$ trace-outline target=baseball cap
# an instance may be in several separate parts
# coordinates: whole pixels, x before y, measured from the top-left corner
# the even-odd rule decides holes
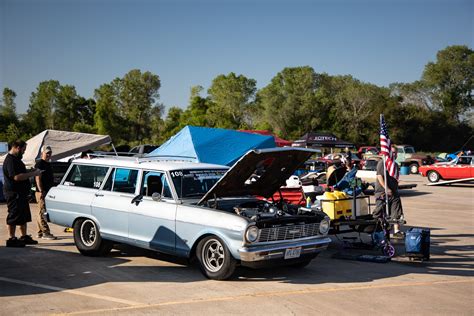
[[[44,145],[43,147],[42,145],[41,152],[47,152],[45,153],[49,152],[52,152],[52,150],[50,146],[48,145]]]

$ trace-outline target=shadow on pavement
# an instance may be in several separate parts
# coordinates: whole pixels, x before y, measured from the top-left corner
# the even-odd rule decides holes
[[[0,247],[0,296],[33,295],[67,289],[79,289],[108,282],[173,282],[186,283],[206,280],[195,264],[191,265],[185,260],[125,245],[118,245],[107,257],[87,257],[70,251],[70,247],[64,251],[51,249],[52,246],[71,246],[70,242],[58,242],[23,248],[10,248]],[[431,248],[432,260],[424,262],[413,262],[406,260],[401,255],[388,264],[332,259],[332,255],[341,251],[350,254],[373,254],[380,255],[380,251],[355,249],[344,249],[342,241],[335,240],[329,249],[314,260],[305,268],[277,267],[255,270],[239,267],[230,282],[261,281],[279,281],[284,283],[297,284],[349,283],[368,282],[414,273],[419,274],[454,276],[474,276],[472,264],[473,245],[463,244],[472,234],[442,235],[438,233],[431,236]],[[131,257],[144,257],[157,259],[156,265],[138,265]],[[8,282],[1,278],[6,278],[39,284],[38,286],[24,285]],[[399,255],[404,253],[404,241],[393,241]],[[446,245],[455,241],[457,245]],[[432,231],[442,231],[434,227]],[[47,286],[60,288],[56,289],[47,288]]]

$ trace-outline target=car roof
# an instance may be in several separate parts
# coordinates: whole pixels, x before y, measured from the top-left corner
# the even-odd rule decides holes
[[[117,156],[119,157],[110,156],[112,157],[95,157],[91,159],[77,159],[72,162],[76,164],[98,165],[116,167],[138,168],[143,169],[154,169],[166,171],[184,169],[229,169],[228,166],[195,162],[188,159],[178,160],[180,158],[169,158],[165,159],[147,158],[123,157]]]

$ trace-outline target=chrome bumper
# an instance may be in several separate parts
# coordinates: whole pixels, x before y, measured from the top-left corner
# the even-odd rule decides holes
[[[290,248],[301,247],[301,256],[305,255],[318,253],[326,249],[331,240],[329,237],[319,237],[317,238],[300,241],[295,241],[275,244],[267,245],[258,245],[240,248],[239,251],[241,261],[247,262],[251,262],[284,258],[286,249]]]

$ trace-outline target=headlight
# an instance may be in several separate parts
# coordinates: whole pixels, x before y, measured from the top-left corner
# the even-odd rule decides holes
[[[327,217],[325,217],[320,223],[319,230],[321,234],[325,235],[329,232],[330,224],[330,219]]]
[[[247,229],[245,236],[247,241],[250,242],[254,242],[256,241],[258,237],[258,233],[259,231],[257,227],[255,226],[249,226]]]

